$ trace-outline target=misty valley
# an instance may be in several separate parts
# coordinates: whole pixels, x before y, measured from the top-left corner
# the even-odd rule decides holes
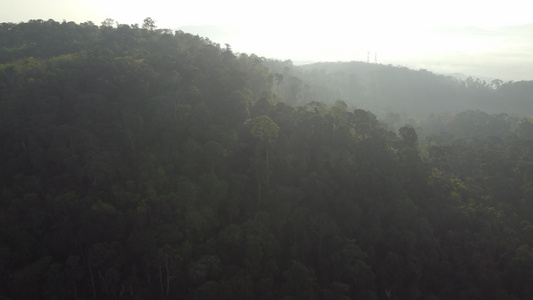
[[[21,23],[0,23],[0,299],[523,299],[533,299],[533,81],[484,80],[471,77],[463,79],[422,70],[368,62],[323,62],[304,65],[232,51],[231,45],[219,45],[205,37],[158,28],[149,17],[140,26],[120,24],[107,20],[101,24],[33,20]]]

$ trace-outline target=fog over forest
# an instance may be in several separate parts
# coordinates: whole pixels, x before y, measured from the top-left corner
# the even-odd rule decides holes
[[[283,16],[285,21],[264,27],[180,27],[176,30],[166,28],[150,17],[128,24],[108,18],[102,22],[44,19],[0,23],[0,295],[0,299],[255,299],[311,300],[470,299],[533,299],[533,84],[524,66],[530,66],[530,26],[459,30],[461,35],[451,29],[381,40],[376,50],[363,50],[360,58],[353,58],[353,45],[370,43],[377,32],[392,32],[386,26],[355,37],[323,29],[303,23],[286,32],[282,30],[295,9],[272,5],[264,7],[268,15],[246,15],[267,20]],[[221,12],[230,2],[216,2],[220,11],[205,10],[212,18],[229,18]],[[422,36],[427,43],[418,51],[404,42],[417,40]],[[309,11],[318,14],[323,7],[310,5]],[[324,13],[338,10],[333,5],[324,8]],[[306,30],[301,41],[295,29]],[[342,37],[351,43],[334,44]],[[299,65],[297,59],[316,61]],[[347,17],[354,11],[340,11]]]
[[[143,5],[124,0],[79,0],[73,1],[51,0],[45,2],[38,0],[22,0],[18,1],[0,0],[0,21],[5,22],[24,22],[34,19],[100,23],[108,17],[121,24],[140,24],[145,17],[150,16],[160,28],[179,29],[208,38],[222,45],[230,44],[236,52],[254,53],[259,56],[283,60],[290,59],[297,64],[305,62],[367,61],[367,53],[371,52],[370,61],[374,61],[376,52],[378,63],[404,66],[414,69],[425,69],[442,74],[462,73],[466,77],[500,79],[507,81],[533,80],[532,40],[533,24],[530,14],[530,5],[522,0],[507,0],[503,3],[483,0],[437,0],[433,1],[411,0],[398,1],[390,0],[358,1],[331,0],[327,2],[272,0],[265,4],[249,3],[243,0],[216,1],[212,0],[168,2],[164,0],[153,0]]]
[[[285,27],[274,27],[264,30],[253,26],[219,25],[200,25],[179,27],[184,31],[208,37],[214,41],[222,44],[229,43],[236,52],[255,53],[261,56],[283,60],[290,59],[296,64],[329,61],[365,61],[403,66],[415,69],[426,69],[440,74],[453,75],[464,79],[470,76],[492,80],[497,78],[507,81],[533,80],[533,24],[490,28],[482,28],[473,26],[424,28],[395,26],[392,24],[381,30],[375,31],[364,28],[356,28],[352,30],[338,29],[342,34],[313,29]],[[290,46],[278,46],[281,44],[289,44]]]

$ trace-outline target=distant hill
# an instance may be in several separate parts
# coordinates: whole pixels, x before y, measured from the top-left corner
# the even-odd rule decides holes
[[[456,77],[436,74],[428,70],[413,70],[405,67],[359,62],[324,62],[295,66],[289,61],[268,61],[264,64],[282,79],[274,82],[274,86],[282,98],[299,103],[317,101],[331,103],[340,98],[350,106],[369,110],[382,117],[388,113],[398,113],[404,116],[419,118],[432,113],[455,113],[467,110],[480,110],[490,113],[508,113],[522,115],[533,115],[533,81],[505,82],[496,79],[489,82],[476,78],[468,77],[463,80]]]

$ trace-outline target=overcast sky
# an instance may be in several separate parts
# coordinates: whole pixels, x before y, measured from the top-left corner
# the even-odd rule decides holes
[[[432,1],[408,0],[396,1],[386,0],[350,1],[331,0],[318,2],[310,0],[305,1],[275,0],[264,1],[224,0],[165,1],[105,0],[0,0],[0,22],[17,22],[35,19],[82,22],[90,20],[99,25],[105,18],[111,18],[122,24],[142,23],[145,17],[152,17],[159,28],[181,29],[207,37],[221,44],[229,43],[236,52],[256,53],[261,56],[298,61],[346,61],[355,60],[366,61],[369,53],[371,61],[415,68],[423,68],[440,73],[463,73],[476,76],[499,78],[506,80],[533,80],[533,20],[529,1],[455,0]]]

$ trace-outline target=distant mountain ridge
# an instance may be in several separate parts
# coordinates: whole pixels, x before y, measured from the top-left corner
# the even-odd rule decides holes
[[[466,110],[480,110],[490,113],[506,113],[522,115],[533,115],[533,81],[505,82],[498,79],[483,79],[470,77],[458,78],[458,74],[450,75],[440,75],[424,69],[414,70],[405,67],[361,62],[320,62],[295,66],[289,61],[268,61],[264,63],[275,73],[288,80],[280,81],[278,89],[283,97],[288,97],[301,102],[316,101],[328,103],[341,99],[351,106],[370,110],[379,116],[394,112],[414,117],[419,117],[432,113],[455,113]]]

